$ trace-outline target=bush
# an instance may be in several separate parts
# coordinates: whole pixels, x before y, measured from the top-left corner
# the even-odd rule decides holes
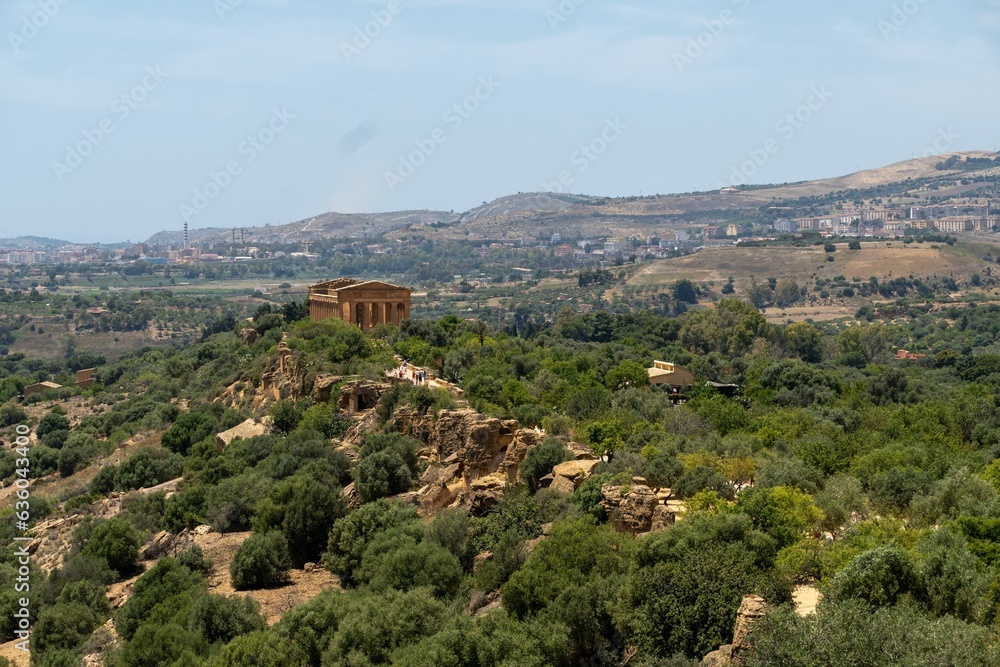
[[[690,498],[699,493],[706,490],[714,491],[727,500],[732,500],[735,496],[735,490],[728,480],[720,473],[714,469],[704,466],[697,466],[686,473],[678,480],[675,491],[681,498]]]
[[[206,574],[210,572],[213,566],[213,561],[204,557],[204,553],[201,547],[197,545],[193,545],[177,556],[178,563],[196,573]]]
[[[522,479],[528,486],[530,493],[534,494],[538,490],[540,479],[552,472],[553,468],[557,465],[572,458],[571,454],[560,440],[549,438],[540,445],[531,449],[527,454],[521,464],[520,468]]]
[[[419,443],[411,438],[394,434],[385,435],[367,434],[362,452],[361,459],[356,466],[354,472],[355,488],[363,502],[369,502],[408,491],[412,487],[417,471],[417,452]]]
[[[390,529],[402,526],[410,526],[413,534],[417,537],[422,536],[423,528],[415,508],[382,500],[365,505],[335,523],[330,533],[327,550],[323,559],[324,565],[332,572],[341,576],[346,584],[352,582],[355,573],[369,544],[381,533]]]
[[[309,664],[306,657],[296,645],[265,631],[259,631],[238,637],[224,647],[208,665],[212,667],[296,667]]]
[[[82,604],[92,611],[98,617],[104,617],[108,615],[110,608],[106,595],[106,587],[100,583],[90,580],[82,580],[69,583],[64,586],[58,597],[58,603],[77,603]]]
[[[90,608],[78,601],[68,603],[59,603],[45,608],[40,612],[32,630],[31,639],[31,649],[33,654],[42,654],[50,650],[63,649],[71,650],[77,648],[91,633],[97,625],[98,619]]]
[[[907,552],[895,544],[891,544],[869,550],[853,558],[850,563],[835,575],[830,586],[829,595],[830,601],[839,602],[857,600],[864,602],[873,607],[891,606],[897,603],[900,597],[907,594],[922,594],[918,575],[912,559]]]
[[[196,598],[200,596],[207,585],[203,577],[180,564],[177,559],[166,557],[160,560],[157,565],[137,580],[128,601],[115,613],[115,625],[119,635],[126,640],[131,640],[139,628],[145,621],[154,619],[164,624],[190,606]]]
[[[302,408],[294,401],[287,399],[282,399],[273,406],[269,413],[272,418],[275,432],[285,435],[289,434],[296,429],[303,416]]]
[[[70,422],[64,415],[54,412],[50,412],[41,419],[36,429],[36,435],[40,438],[51,432],[58,431],[68,431],[70,428]]]
[[[458,591],[463,575],[461,564],[455,556],[446,549],[432,542],[424,541],[419,542],[403,527],[384,532],[375,538],[365,551],[357,577],[360,583],[367,583],[370,589],[377,592],[392,590],[405,591],[422,587],[429,587],[435,596],[444,599],[453,597]]]
[[[115,479],[115,489],[119,491],[128,491],[155,486],[180,476],[183,471],[183,461],[179,455],[169,456],[166,451],[160,449],[142,448],[119,466]]]
[[[260,605],[252,597],[226,596],[211,594],[198,598],[191,610],[188,622],[189,629],[202,635],[209,643],[227,643],[236,637],[265,629],[266,625],[260,611]]]
[[[239,547],[229,568],[233,586],[236,590],[256,589],[279,585],[287,581],[291,563],[287,541],[284,535],[276,530],[263,534],[252,535]]]
[[[108,464],[101,468],[89,486],[89,493],[104,496],[114,491],[115,487],[115,480],[119,467],[113,464]]]
[[[963,623],[953,619],[929,619],[911,604],[874,610],[861,603],[835,603],[823,602],[815,615],[800,619],[791,608],[773,609],[752,632],[750,640],[756,649],[746,655],[746,667],[826,667],[832,665],[858,667],[881,667],[887,665],[906,665],[910,667],[937,667],[941,665],[961,665],[965,667],[983,667],[1000,664],[1000,652],[990,629]]]
[[[14,405],[5,405],[0,410],[0,428],[5,428],[7,427],[26,423],[28,419],[28,414],[21,407]]]
[[[112,518],[96,526],[90,536],[84,548],[83,553],[104,559],[112,570],[122,577],[134,572],[138,558],[138,550],[142,543],[139,533],[132,524],[121,518]]]

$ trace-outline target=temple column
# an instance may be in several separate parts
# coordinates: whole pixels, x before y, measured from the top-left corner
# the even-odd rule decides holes
[[[362,321],[360,322],[362,330],[367,332],[371,326],[371,303],[362,303]]]
[[[340,319],[345,322],[352,323],[354,319],[353,304],[349,302],[346,302],[340,306],[341,310]]]

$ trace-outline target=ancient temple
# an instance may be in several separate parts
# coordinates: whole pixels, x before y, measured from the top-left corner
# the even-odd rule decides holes
[[[319,320],[335,317],[345,322],[359,325],[365,331],[379,324],[386,323],[400,324],[402,320],[410,317],[411,291],[406,288],[378,281],[360,281],[347,278],[343,278],[310,286],[309,295],[310,319]]]

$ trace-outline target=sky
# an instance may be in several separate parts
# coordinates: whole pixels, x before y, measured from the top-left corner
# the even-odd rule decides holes
[[[29,234],[86,242],[142,241],[159,230],[207,227],[245,227],[292,222],[332,210],[351,213],[423,209],[464,211],[506,194],[541,191],[623,196],[708,190],[732,184],[785,182],[837,176],[936,152],[995,149],[1000,98],[1000,0],[849,0],[793,3],[758,0],[336,0],[322,3],[293,0],[179,0],[168,3],[138,3],[121,0],[5,0],[0,6],[0,127],[3,157],[0,163],[0,238]]]

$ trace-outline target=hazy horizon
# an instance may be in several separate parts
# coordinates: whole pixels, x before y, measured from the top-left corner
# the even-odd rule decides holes
[[[77,241],[138,241],[189,222],[192,228],[280,225],[331,210],[354,213],[419,209],[463,211],[506,194],[549,190],[617,197],[708,190],[736,182],[775,183],[841,176],[935,152],[996,149],[995,109],[1000,99],[1000,0],[871,2],[775,7],[748,0],[598,3],[586,0],[358,0],[331,7],[281,0],[207,0],[170,7],[138,7],[116,0],[95,7],[70,0],[11,2],[0,11],[6,39],[0,63],[8,158],[1,169],[7,192],[0,218],[0,237],[35,235]]]

